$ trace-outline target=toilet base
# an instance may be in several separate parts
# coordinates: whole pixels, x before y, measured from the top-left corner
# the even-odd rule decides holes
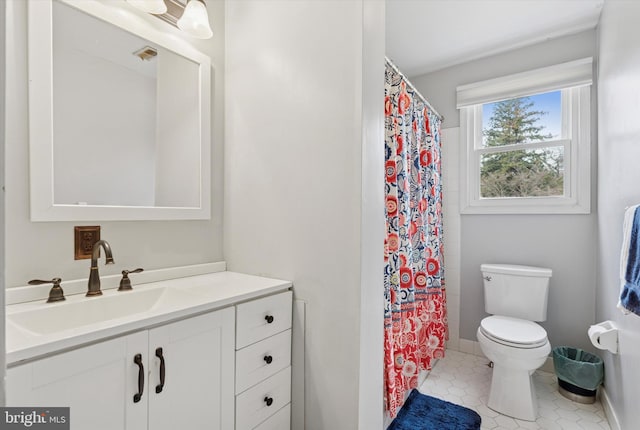
[[[531,376],[533,371],[530,372],[526,370],[509,368],[494,362],[488,407],[504,415],[523,420],[530,421],[535,421],[537,416],[537,398]]]

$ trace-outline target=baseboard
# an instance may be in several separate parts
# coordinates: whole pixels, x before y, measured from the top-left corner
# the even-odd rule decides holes
[[[459,344],[459,339],[454,340],[450,339],[451,340],[447,340],[445,344],[446,349],[454,350],[456,351],[460,351]]]
[[[447,344],[447,348],[451,349],[465,353],[474,355],[482,357],[485,357],[481,349],[479,342],[465,339],[458,339],[460,340],[456,343]],[[553,362],[553,358],[549,356],[543,365],[539,369],[539,370],[551,373],[555,373]]]
[[[387,429],[393,420],[389,415],[390,414],[386,411],[385,410],[384,415],[383,429]]]
[[[478,356],[485,357],[481,349],[479,342],[465,339],[460,339],[458,343],[459,348],[457,350],[461,352]]]
[[[430,372],[431,371],[425,370],[421,370],[418,374],[418,379],[417,388],[421,387],[421,386],[425,381]]]
[[[469,354],[473,354],[474,352],[474,344],[477,342],[465,339],[459,339],[458,343],[457,347],[458,346],[457,350],[461,352]]]
[[[610,399],[603,385],[600,388],[600,400],[602,405],[611,430],[622,430],[616,414]]]
[[[551,373],[555,373],[555,369],[552,356],[549,356],[545,362],[538,370],[545,371]]]

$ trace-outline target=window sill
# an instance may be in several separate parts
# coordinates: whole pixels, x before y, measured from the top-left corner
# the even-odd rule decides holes
[[[591,214],[589,199],[582,204],[577,204],[575,200],[564,198],[542,198],[538,199],[534,198],[522,199],[505,198],[503,199],[484,199],[480,201],[468,202],[461,202],[461,214]]]

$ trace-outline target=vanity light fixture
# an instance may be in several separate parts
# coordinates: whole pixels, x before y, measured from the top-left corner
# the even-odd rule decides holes
[[[182,16],[177,22],[177,26],[191,36],[202,39],[207,39],[211,38],[213,34],[209,24],[209,18],[204,0],[188,0]]]
[[[207,39],[211,38],[213,34],[210,25],[205,0],[126,0],[132,5],[159,18],[180,29],[190,36],[201,39]]]
[[[167,7],[164,0],[127,0],[131,5],[145,12],[152,14],[163,14],[167,12]]]

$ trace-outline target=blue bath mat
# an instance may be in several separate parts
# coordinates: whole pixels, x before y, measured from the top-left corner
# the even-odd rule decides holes
[[[414,389],[387,430],[479,430],[481,425],[481,418],[478,413],[465,407],[461,406],[423,394]]]

